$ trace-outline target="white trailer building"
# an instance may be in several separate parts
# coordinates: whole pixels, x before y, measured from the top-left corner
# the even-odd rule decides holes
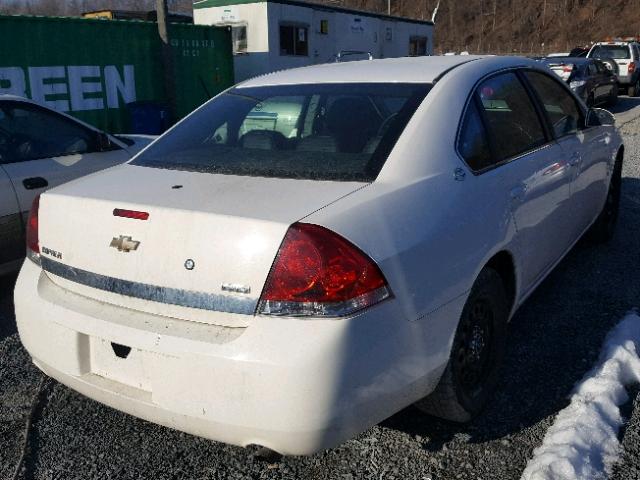
[[[373,58],[380,58],[431,55],[433,46],[433,22],[416,20],[293,0],[194,0],[194,23],[231,27],[233,38],[236,81],[279,70],[333,61],[339,52],[354,51],[370,53]],[[361,54],[350,59],[367,58]]]

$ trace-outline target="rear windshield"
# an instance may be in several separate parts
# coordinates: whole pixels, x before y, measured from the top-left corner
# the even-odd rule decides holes
[[[627,59],[631,59],[630,53],[630,49],[628,46],[620,45],[598,45],[593,48],[589,56],[595,58]]]
[[[430,89],[429,84],[319,84],[245,88],[235,88],[210,101],[165,135],[133,161],[134,165],[150,167],[235,175],[347,181],[373,181],[380,171],[387,157],[410,119]]]

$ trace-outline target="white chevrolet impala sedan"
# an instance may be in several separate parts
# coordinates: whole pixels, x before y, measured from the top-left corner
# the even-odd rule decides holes
[[[76,391],[132,415],[200,436],[237,445],[258,445],[285,454],[309,454],[346,440],[412,403],[435,415],[459,422],[471,419],[492,399],[511,315],[583,235],[605,242],[613,233],[617,215],[624,148],[608,111],[586,108],[552,72],[528,59],[465,56],[397,59],[316,66],[263,76],[236,86],[202,106],[126,164],[56,187],[35,200],[27,225],[28,256],[15,289],[16,316],[22,342],[40,370]]]

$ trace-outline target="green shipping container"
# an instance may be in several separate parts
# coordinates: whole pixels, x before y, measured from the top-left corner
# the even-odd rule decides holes
[[[69,114],[105,130],[116,133],[126,133],[130,127],[129,112],[125,104],[136,101],[148,101],[166,104],[161,52],[162,46],[155,22],[54,17],[13,16],[0,16],[0,94],[12,94],[27,97]],[[176,114],[180,119],[210,98],[233,84],[233,61],[230,31],[226,28],[184,24],[169,24],[169,33],[174,66],[174,76],[176,88]]]

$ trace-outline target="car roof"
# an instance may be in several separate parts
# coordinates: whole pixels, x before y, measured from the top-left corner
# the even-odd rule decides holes
[[[27,98],[10,94],[0,94],[0,100],[13,101],[17,101],[29,103],[37,103]]]
[[[523,63],[530,65],[533,61],[518,57],[474,56],[468,55],[459,55],[455,56],[436,56],[410,57],[375,60],[367,60],[338,63],[329,63],[281,71],[257,77],[240,84],[237,88],[264,86],[306,84],[331,83],[433,83],[449,71],[461,65],[473,62],[485,62],[502,64],[507,67]]]
[[[592,46],[628,46],[632,44],[636,44],[639,42],[633,41],[612,41],[608,42],[597,42]]]

